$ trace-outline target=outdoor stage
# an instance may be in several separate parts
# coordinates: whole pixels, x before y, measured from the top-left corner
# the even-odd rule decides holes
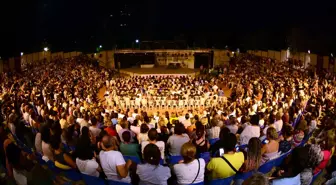
[[[166,67],[157,67],[153,68],[130,68],[122,69],[121,68],[120,73],[125,74],[131,76],[195,76],[200,74],[200,70],[184,68],[174,69],[169,69]]]

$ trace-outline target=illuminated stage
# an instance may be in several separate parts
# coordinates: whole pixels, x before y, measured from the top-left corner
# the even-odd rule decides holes
[[[120,73],[125,74],[131,76],[192,76],[199,75],[200,71],[195,69],[182,68],[176,69],[169,69],[166,67],[156,67],[154,68],[130,68],[122,69],[121,68]]]

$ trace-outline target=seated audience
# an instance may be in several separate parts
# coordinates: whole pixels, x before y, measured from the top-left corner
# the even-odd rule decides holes
[[[185,132],[185,128],[183,124],[179,123],[175,125],[174,130],[174,134],[171,136],[169,138],[167,142],[168,150],[170,155],[175,156],[181,155],[180,154],[181,152],[181,148],[184,143],[189,142],[189,137]]]
[[[139,158],[141,157],[139,155],[140,151],[140,145],[136,143],[131,143],[131,135],[130,131],[126,131],[122,133],[122,136],[123,142],[121,142],[120,147],[120,152],[125,156],[135,156]]]
[[[262,164],[270,160],[277,158],[279,155],[279,142],[277,141],[278,137],[278,135],[275,128],[271,127],[270,126],[267,130],[267,133],[265,142],[266,142],[263,146],[261,150],[262,156]]]
[[[293,144],[296,148],[296,146],[300,145],[303,140],[305,136],[307,131],[308,131],[307,122],[305,120],[301,120],[298,124],[294,132],[293,139]]]
[[[73,160],[70,155],[64,152],[62,148],[62,143],[60,137],[56,136],[52,136],[50,141],[50,145],[52,149],[54,154],[54,158],[55,166],[59,168],[67,170],[72,168],[75,169],[77,168],[76,164]]]
[[[77,157],[76,160],[76,164],[78,168],[79,171],[84,174],[91,176],[99,177],[99,173],[103,171],[97,162],[94,156],[94,152],[87,148],[85,144],[82,146],[77,145],[76,150]]]
[[[140,145],[141,143],[148,140],[148,134],[149,128],[147,124],[146,123],[142,123],[144,124],[141,124],[140,128],[140,132],[137,136],[137,138]]]
[[[175,164],[173,168],[175,173],[177,177],[177,181],[179,185],[186,185],[203,182],[204,180],[205,162],[203,158],[196,159],[196,147],[192,144],[188,142],[184,144],[183,143],[181,150],[181,155],[183,158],[183,162],[182,160],[179,164]]]
[[[247,147],[247,151],[244,157],[245,157],[245,161],[243,165],[240,169],[239,171],[243,172],[247,172],[251,171],[256,170],[260,167],[261,161],[261,156],[262,158],[261,151],[261,142],[259,138],[258,138],[255,137],[250,139]]]
[[[216,157],[211,159],[207,166],[207,170],[211,173],[210,178],[212,179],[220,179],[230,177],[236,174],[237,172],[244,163],[244,154],[241,152],[235,152],[235,147],[237,143],[237,139],[235,135],[231,133],[230,132],[223,140],[223,146],[224,154],[221,155],[221,157]],[[230,167],[229,163],[231,164],[233,168]]]
[[[249,140],[254,137],[259,137],[260,135],[259,117],[258,115],[253,115],[251,118],[250,123],[251,121],[251,125],[247,125],[243,131],[240,135],[240,144],[243,145],[248,144]]]
[[[205,135],[205,130],[203,126],[201,127],[196,127],[196,138],[191,142],[196,146],[197,156],[201,153],[207,152],[210,147],[210,145],[208,141],[206,140]]]
[[[139,164],[137,167],[136,174],[140,177],[140,181],[139,185],[158,184],[163,185],[167,185],[167,180],[171,177],[171,173],[169,167],[165,167],[161,165],[160,164],[161,156],[159,148],[154,144],[149,144],[148,143],[144,149],[144,159],[145,163],[143,164]]]
[[[112,137],[108,135],[109,136],[104,136],[102,139],[101,147],[103,150],[99,152],[99,157],[102,168],[105,174],[109,180],[119,181],[123,182],[130,183],[131,181],[129,174],[129,169],[133,161],[129,160],[126,163],[121,153],[118,151],[117,144],[116,140]]]
[[[269,181],[268,177],[261,173],[254,173],[254,174],[243,182],[243,185],[269,185]]]
[[[158,133],[156,129],[153,128],[148,131],[148,139],[150,140],[142,142],[141,145],[141,149],[143,155],[144,151],[144,148],[149,144],[154,144],[159,148],[161,156],[161,159],[166,159],[164,158],[165,152],[165,143],[162,141],[157,141],[158,137]]]

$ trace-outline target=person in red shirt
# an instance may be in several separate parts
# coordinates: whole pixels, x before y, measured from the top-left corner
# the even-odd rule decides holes
[[[110,136],[118,137],[116,136],[118,135],[116,131],[115,124],[111,122],[110,121],[110,125],[104,129]]]

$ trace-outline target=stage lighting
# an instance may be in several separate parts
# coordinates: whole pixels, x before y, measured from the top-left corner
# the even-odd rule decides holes
[[[310,54],[310,50],[308,50],[309,55]]]
[[[139,40],[137,39],[134,41],[137,43],[139,43]]]
[[[44,50],[46,52],[49,50],[48,47],[45,47]]]
[[[22,52],[19,54],[22,56],[25,54]]]

